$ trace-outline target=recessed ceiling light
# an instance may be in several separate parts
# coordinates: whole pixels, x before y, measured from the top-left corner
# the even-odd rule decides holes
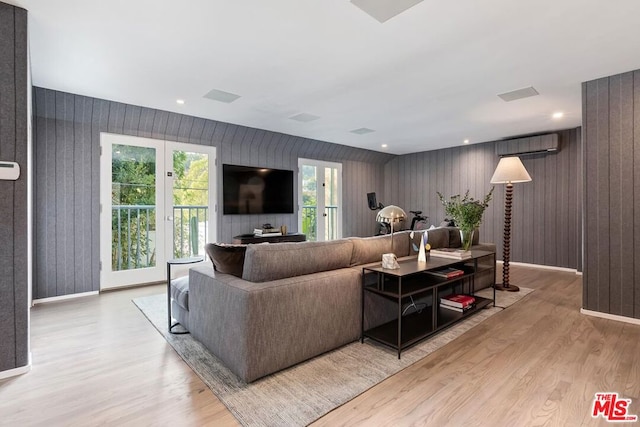
[[[381,147],[383,148],[387,148],[388,146],[388,144],[382,144]]]
[[[556,112],[552,114],[552,118],[557,119],[559,119],[563,117],[564,115],[564,113],[562,112]]]
[[[180,105],[184,105],[185,103],[186,102],[182,99],[178,99],[177,98],[176,103]]]
[[[362,135],[370,133],[375,132],[375,130],[367,128],[359,128],[357,129],[351,130],[350,132],[355,134]]]
[[[470,140],[469,142],[469,139],[466,139],[462,142],[465,144],[469,144]]]

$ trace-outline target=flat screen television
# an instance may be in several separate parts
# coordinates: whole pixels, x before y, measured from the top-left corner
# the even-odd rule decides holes
[[[236,214],[289,214],[294,213],[294,173],[290,170],[286,170],[223,164],[223,214],[227,215]]]

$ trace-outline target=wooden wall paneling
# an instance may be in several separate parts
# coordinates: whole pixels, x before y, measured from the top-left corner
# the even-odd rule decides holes
[[[169,112],[157,110],[155,112],[151,138],[158,139],[163,139],[166,135],[166,130],[168,123]]]
[[[15,46],[14,50],[15,60],[15,101],[16,105],[15,114],[15,161],[24,167],[24,177],[14,182],[14,209],[16,213],[14,220],[14,231],[15,235],[14,246],[14,304],[16,308],[15,319],[16,341],[16,365],[25,367],[29,362],[29,352],[28,309],[25,303],[28,299],[28,268],[26,260],[28,255],[27,231],[28,227],[27,220],[28,190],[26,177],[30,174],[27,164],[27,148],[28,142],[27,127],[31,119],[28,115],[27,104],[33,102],[28,97],[27,87],[29,83],[28,76],[29,71],[27,60],[28,46],[27,25],[27,11],[16,7],[14,15],[15,23]]]
[[[91,166],[91,124],[92,100],[86,97],[74,96],[74,165],[74,210],[75,214],[73,256],[77,261],[74,266],[74,292],[88,292],[93,290],[93,285],[91,252],[83,249],[91,247],[91,234],[85,231],[92,229],[91,192],[92,173]]]
[[[56,227],[55,216],[55,155],[56,149],[55,126],[55,118],[48,118],[46,112],[55,111],[55,93],[42,91],[42,96],[36,96],[36,131],[33,136],[41,143],[34,145],[35,164],[34,213],[36,224],[34,228],[36,238],[34,242],[34,299],[38,295],[56,294],[55,280],[47,280],[49,275],[55,275],[56,267],[55,258],[56,252],[55,247],[56,243],[55,234]]]
[[[621,227],[616,224],[621,224],[621,190],[621,178],[620,174],[621,164],[620,158],[621,152],[621,92],[621,75],[609,77],[609,119],[610,123],[609,130],[609,161],[608,168],[609,172],[608,207],[610,214],[611,227],[609,227],[609,277],[610,283],[609,312],[616,314],[621,314],[621,255]]]
[[[640,104],[640,70],[583,83],[583,164],[583,185],[584,224],[583,307],[590,310],[631,317],[640,318],[640,290],[637,278],[639,273],[640,253],[637,249],[640,245],[640,203],[636,189],[640,184],[640,153],[636,129],[640,128],[640,110],[635,106]]]
[[[635,199],[633,178],[634,166],[633,159],[634,147],[633,143],[634,127],[633,119],[634,115],[634,101],[632,96],[634,88],[633,73],[626,73],[621,76],[620,99],[620,165],[619,169],[620,179],[619,195],[620,229],[620,299],[621,303],[620,314],[629,317],[634,317],[634,288],[628,284],[634,283],[634,274],[633,270],[634,260],[634,242],[627,234],[629,225],[634,223],[634,212],[628,204],[630,194]]]
[[[209,145],[202,138],[206,121],[202,118],[194,117],[190,128],[189,129],[189,133],[186,138],[193,143],[196,143],[204,145]]]
[[[633,204],[633,210],[634,214],[633,229],[629,234],[633,233],[634,249],[634,271],[633,282],[634,307],[633,318],[640,318],[640,197],[638,193],[640,190],[640,132],[635,131],[640,128],[640,69],[633,72],[633,107],[633,166],[633,192],[628,194],[633,194],[633,201],[627,199],[629,207]]]
[[[597,119],[598,115],[597,102],[597,81],[583,83],[583,97],[584,107],[583,122],[584,128],[583,132],[585,168],[584,173],[585,179],[584,204],[585,225],[583,234],[585,251],[585,263],[583,267],[585,295],[583,302],[584,309],[597,310],[598,293],[597,282],[598,273],[597,252],[593,248],[598,246],[597,215],[597,192],[594,186],[597,181],[597,130],[598,124]]]
[[[125,105],[125,109],[123,125],[123,135],[139,136],[139,130],[141,126],[141,117],[142,111],[141,107],[129,105]]]
[[[557,252],[556,257],[561,264],[568,265],[568,260],[574,246],[570,246],[568,230],[573,219],[570,215],[569,210],[569,202],[570,198],[569,189],[571,181],[569,175],[571,171],[575,169],[569,166],[570,160],[570,156],[566,155],[562,156],[557,155],[558,154],[564,154],[562,150],[562,146],[570,131],[564,131],[559,133],[559,140],[560,152],[556,154],[557,161],[557,190],[558,208],[556,212],[557,237],[562,246]],[[567,143],[567,153],[570,153],[571,148]]]
[[[0,181],[0,230],[0,241],[4,243],[0,258],[0,333],[3,337],[4,345],[0,346],[0,371],[17,368],[16,359],[16,317],[17,313],[14,301],[15,295],[15,273],[13,241],[21,236],[15,236],[14,217],[17,213],[14,208],[15,184],[9,181]],[[15,24],[13,7],[0,3],[0,133],[0,155],[3,160],[14,160],[16,150],[16,139],[15,116],[16,112],[15,87]]]
[[[595,187],[597,198],[596,204],[597,208],[598,247],[604,249],[605,253],[601,252],[598,261],[599,266],[597,280],[599,284],[598,289],[598,311],[610,312],[610,247],[610,211],[609,207],[610,185],[610,169],[609,164],[610,154],[607,142],[610,135],[610,118],[607,112],[610,108],[609,91],[609,79],[601,79],[598,83],[597,93],[598,101],[597,158],[596,172],[597,180]]]
[[[584,227],[583,220],[583,195],[585,190],[584,183],[583,149],[584,145],[581,128],[577,128],[574,136],[579,143],[575,145],[575,161],[571,164],[576,166],[575,180],[576,186],[574,187],[576,195],[575,200],[575,204],[571,205],[571,208],[574,213],[575,222],[575,226],[578,231],[575,237],[575,259],[578,271],[583,272],[583,251],[584,253],[583,242]]]
[[[123,134],[125,121],[126,108],[125,104],[117,102],[109,102],[108,113],[107,132],[117,134]]]
[[[178,130],[177,139],[178,142],[189,143],[196,140],[192,140],[190,137],[194,125],[195,117],[188,116],[184,115],[180,115],[181,118],[180,123]]]
[[[558,197],[557,191],[559,186],[561,185],[557,175],[558,168],[557,163],[558,158],[557,154],[550,154],[539,159],[539,163],[543,163],[545,172],[544,206],[549,208],[544,209],[545,220],[543,229],[544,231],[545,240],[542,244],[544,251],[543,264],[547,265],[551,265],[556,261],[558,249],[566,253],[566,240],[559,239],[558,214],[561,205],[565,203],[564,199]],[[557,244],[548,244],[552,242]]]
[[[172,112],[169,112],[167,119],[167,126],[163,136],[161,139],[172,141],[177,141],[178,137],[178,133],[180,125],[183,115]]]
[[[70,252],[73,233],[73,202],[74,198],[73,189],[73,102],[73,98],[67,94],[60,93],[56,95],[56,135],[57,147],[55,160],[56,164],[55,189],[56,216],[58,223],[56,230],[56,256],[57,260],[56,273],[56,278],[58,286],[64,294],[73,293],[73,256]]]
[[[139,123],[136,134],[140,137],[152,138],[153,132],[153,127],[155,120],[155,115],[157,110],[152,109],[144,107],[140,107],[140,116]],[[129,130],[132,132],[135,130],[131,129]]]
[[[28,365],[28,316],[27,297],[28,281],[26,261],[27,256],[27,178],[30,173],[27,166],[27,149],[28,145],[27,126],[28,122],[27,111],[28,72],[27,65],[27,11],[4,3],[0,3],[0,159],[8,161],[15,161],[20,165],[21,174],[17,181],[0,181],[0,241],[4,244],[0,256],[0,333],[3,343],[0,347],[0,372]]]

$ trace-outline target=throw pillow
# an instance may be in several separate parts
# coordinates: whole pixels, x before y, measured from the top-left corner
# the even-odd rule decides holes
[[[230,274],[238,277],[242,277],[246,249],[246,245],[235,245],[219,243],[209,243],[204,247],[213,264],[214,270],[221,273]]]

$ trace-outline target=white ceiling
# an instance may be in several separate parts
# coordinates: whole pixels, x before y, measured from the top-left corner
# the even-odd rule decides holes
[[[400,154],[460,145],[465,138],[475,143],[581,125],[581,82],[640,68],[640,0],[488,0],[424,1],[382,24],[346,0],[54,0],[3,0],[28,9],[33,82],[35,86],[150,107],[358,147]],[[495,95],[533,85],[541,95],[506,103]],[[202,97],[214,88],[242,96],[230,104]],[[288,119],[302,112],[321,118],[307,122]],[[349,131],[368,127],[376,132],[359,135]],[[566,113],[561,121],[550,118],[556,110]],[[175,99],[185,99],[185,105],[178,105]]]

